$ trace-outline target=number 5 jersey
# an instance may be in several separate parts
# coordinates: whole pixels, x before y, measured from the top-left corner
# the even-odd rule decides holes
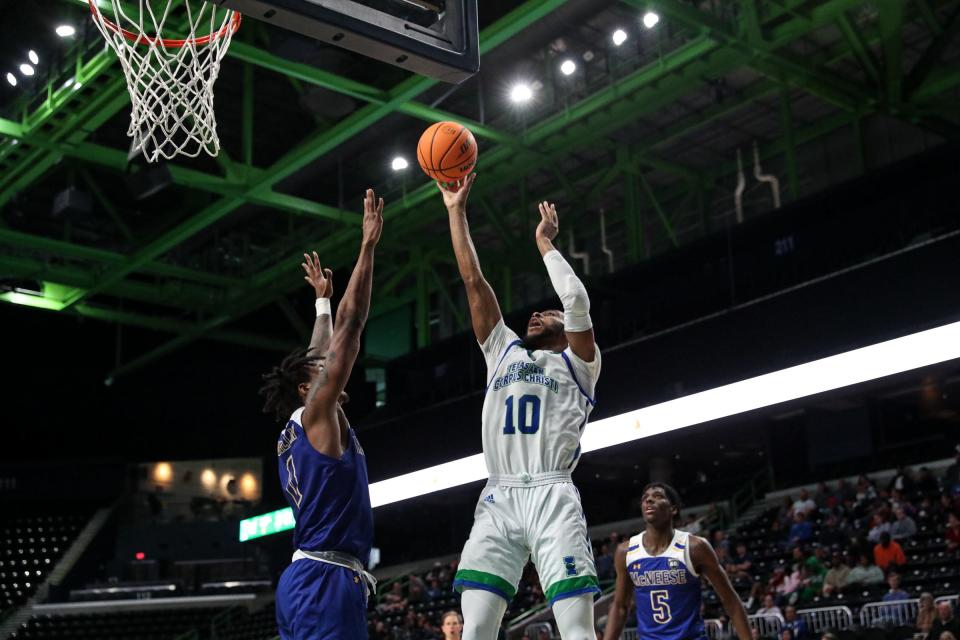
[[[704,626],[701,614],[701,583],[690,558],[690,533],[677,530],[670,544],[662,554],[655,556],[648,555],[643,545],[643,533],[632,537],[628,544],[626,559],[626,569],[634,586],[639,637],[660,640],[690,640],[704,637]]]

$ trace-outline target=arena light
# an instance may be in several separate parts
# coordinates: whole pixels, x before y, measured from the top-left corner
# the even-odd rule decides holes
[[[28,58],[30,62],[34,65],[39,65],[39,58],[37,53],[33,50],[29,50],[28,54]]]
[[[950,324],[802,364],[589,423],[581,440],[582,452],[586,453],[802,398],[960,358],[960,322]],[[484,479],[487,475],[482,453],[370,484],[371,505],[378,507]]]
[[[76,31],[73,26],[64,24],[56,27],[55,32],[59,37],[64,38],[71,37],[75,35]]]
[[[627,33],[622,29],[618,29],[613,32],[611,37],[612,41],[615,46],[619,46],[623,44],[628,38]]]
[[[951,324],[803,364],[590,423],[581,441],[582,451],[586,453],[640,439],[868,381],[954,359],[960,358],[960,322]],[[378,506],[486,478],[481,454],[465,458],[376,483],[370,486],[372,504]]]
[[[7,72],[6,75],[6,79],[8,83],[12,86],[16,86],[17,84],[17,79],[15,75],[13,73]]]
[[[511,88],[510,95],[511,101],[518,104],[527,102],[532,99],[533,95],[532,89],[525,83],[518,83]]]
[[[660,20],[659,14],[649,11],[643,15],[642,20],[643,25],[648,29],[652,29]]]
[[[568,59],[563,62],[560,66],[560,70],[564,75],[568,76],[573,74],[576,70],[576,63],[572,60]]]
[[[29,77],[34,75],[34,69],[31,65],[24,63],[19,66],[20,73],[25,76]]]
[[[401,171],[407,169],[409,165],[406,159],[402,157],[398,156],[392,160],[391,167],[393,171]]]

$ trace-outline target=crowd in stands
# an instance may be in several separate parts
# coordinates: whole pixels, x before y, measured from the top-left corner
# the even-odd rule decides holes
[[[915,632],[933,640],[955,640],[960,637],[960,629],[950,601],[935,603],[937,597],[957,595],[956,579],[960,574],[960,518],[960,447],[955,461],[940,480],[928,469],[900,468],[890,481],[881,485],[864,475],[855,484],[842,480],[834,484],[821,483],[813,493],[801,489],[796,496],[784,497],[781,506],[769,510],[760,519],[740,529],[733,544],[720,531],[713,539],[714,546],[751,614],[783,616],[785,633],[781,640],[801,640],[811,635],[797,615],[798,609],[844,605],[850,607],[878,601],[890,603],[920,598],[920,612],[915,622]],[[722,611],[712,606],[706,615],[722,617]],[[940,638],[944,631],[952,633],[953,637]]]

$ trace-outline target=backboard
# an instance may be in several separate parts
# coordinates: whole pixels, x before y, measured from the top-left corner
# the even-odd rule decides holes
[[[264,21],[441,81],[459,83],[479,71],[477,0],[210,0],[215,4],[238,11],[245,16]]]

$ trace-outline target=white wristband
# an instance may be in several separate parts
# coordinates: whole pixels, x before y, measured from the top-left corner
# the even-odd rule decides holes
[[[328,316],[332,315],[331,311],[330,298],[317,298],[315,302],[316,314],[318,317],[322,315],[326,315]]]

